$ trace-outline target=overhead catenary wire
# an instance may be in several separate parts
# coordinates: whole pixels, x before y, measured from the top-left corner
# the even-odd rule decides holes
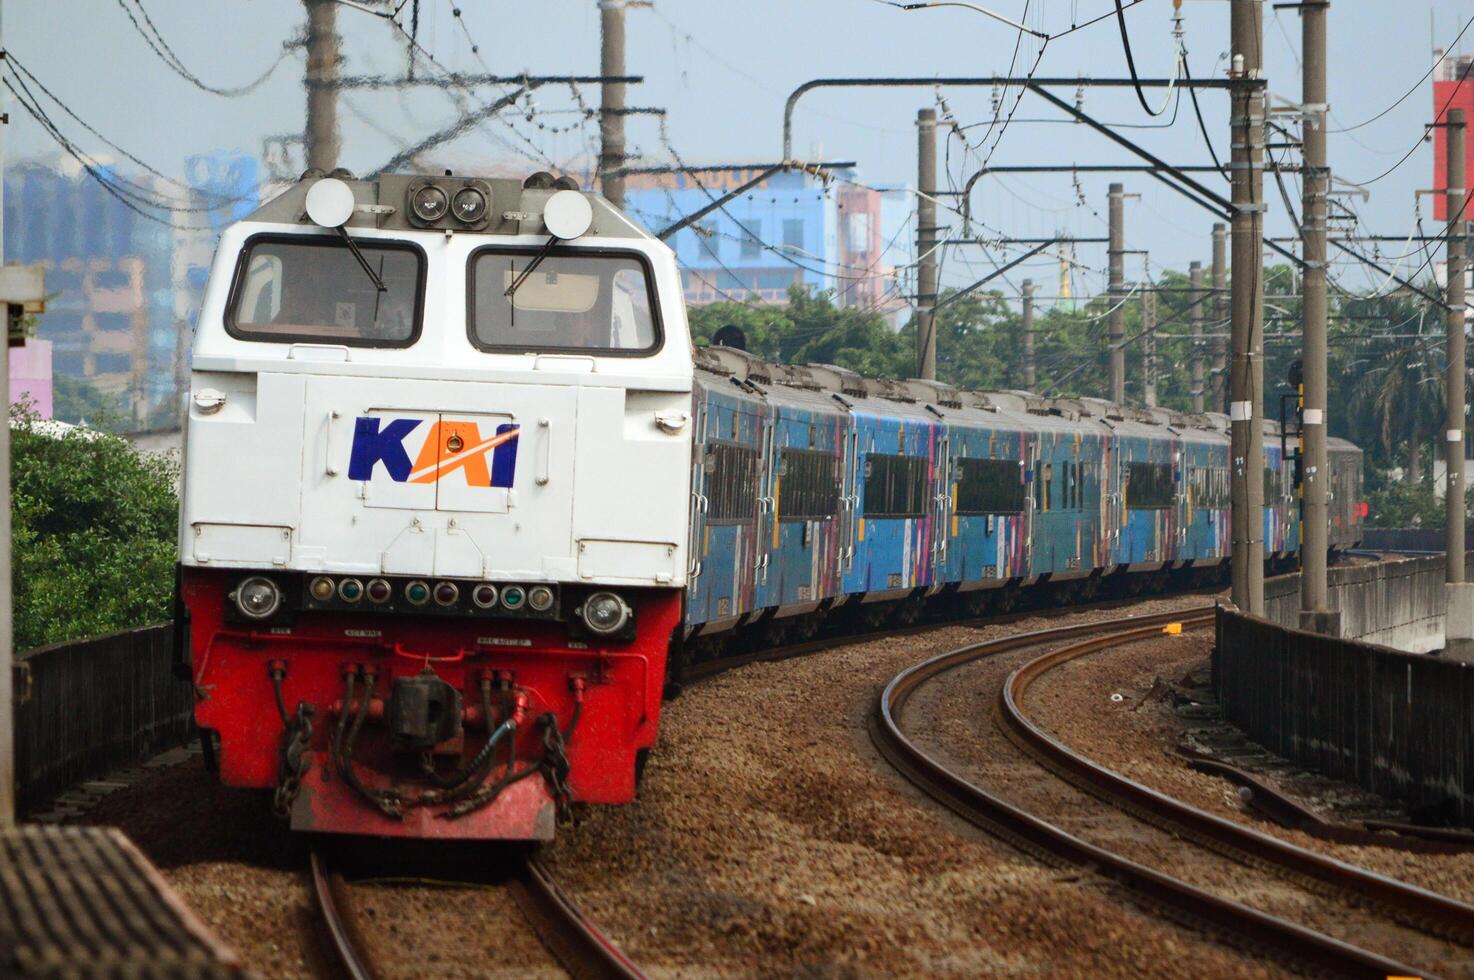
[[[213,86],[203,81],[187,67],[159,31],[141,0],[125,0],[116,0],[135,30],[160,60],[176,74],[197,88],[208,93],[224,97],[240,97],[251,93],[264,84],[287,57],[295,45],[292,40],[283,42],[281,52],[273,63],[263,72],[251,81],[239,86]],[[143,19],[144,24],[139,22],[139,16]]]

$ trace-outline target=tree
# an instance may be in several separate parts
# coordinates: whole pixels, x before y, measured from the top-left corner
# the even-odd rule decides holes
[[[20,650],[161,621],[169,615],[176,550],[178,466],[171,458],[140,454],[121,437],[81,428],[64,429],[21,408],[12,410],[13,535],[15,643]]]

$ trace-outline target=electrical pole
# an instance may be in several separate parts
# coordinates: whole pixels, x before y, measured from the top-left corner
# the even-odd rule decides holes
[[[1024,370],[1024,389],[1032,392],[1036,383],[1036,376],[1034,322],[1034,282],[1030,279],[1024,279],[1022,283],[1022,315]]]
[[[1340,636],[1340,613],[1327,608],[1328,503],[1327,413],[1328,401],[1327,332],[1327,221],[1330,180],[1327,155],[1327,20],[1329,0],[1319,0],[1301,5],[1302,30],[1303,194],[1303,332],[1301,437],[1303,454],[1302,499],[1302,530],[1299,625],[1303,629],[1332,636]]]
[[[626,89],[624,82],[604,81],[601,85],[600,129],[601,139],[599,170],[603,196],[616,208],[623,209],[625,184],[624,177],[613,175],[625,164],[625,143],[624,116]],[[601,74],[606,78],[625,75],[625,16],[627,0],[598,0],[601,17]]]
[[[340,57],[340,38],[336,31],[337,0],[303,0],[307,13],[306,55],[307,125],[305,137],[307,167],[329,172],[337,167],[340,151],[337,110]]]
[[[1156,340],[1155,334],[1157,314],[1157,296],[1154,290],[1145,287],[1141,295],[1143,386],[1143,404],[1149,408],[1157,407],[1157,385]]]
[[[1264,613],[1264,542],[1263,538],[1265,463],[1263,440],[1263,216],[1266,206],[1263,193],[1265,98],[1261,69],[1262,7],[1260,0],[1231,0],[1231,77],[1239,83],[1232,88],[1231,130],[1232,164],[1232,312],[1230,365],[1232,600],[1242,611],[1261,617]]]
[[[1446,129],[1447,286],[1446,339],[1447,351],[1446,386],[1446,588],[1446,639],[1448,643],[1474,640],[1474,584],[1465,583],[1465,477],[1464,473],[1466,344],[1465,237],[1466,216],[1465,113],[1460,109],[1449,109],[1444,122]]]
[[[1203,306],[1207,296],[1202,290],[1202,266],[1200,261],[1191,261],[1189,267],[1189,301],[1191,305],[1190,320],[1190,385],[1191,409],[1193,413],[1203,413],[1205,404],[1202,338]]]
[[[1228,343],[1222,326],[1227,317],[1227,289],[1226,226],[1221,223],[1214,223],[1212,231],[1212,276],[1214,333],[1212,373],[1212,404],[1214,412],[1227,412],[1228,373]]]
[[[1109,385],[1108,399],[1117,404],[1125,404],[1124,312],[1120,295],[1123,287],[1124,273],[1123,184],[1113,182],[1109,187],[1109,203],[1108,216],[1109,238],[1108,255],[1109,263],[1108,300],[1111,304],[1108,322]]]
[[[918,206],[917,252],[918,258],[917,332],[917,377],[934,381],[936,374],[935,308],[938,293],[936,250],[937,246],[936,205],[936,112],[932,109],[918,110]]]

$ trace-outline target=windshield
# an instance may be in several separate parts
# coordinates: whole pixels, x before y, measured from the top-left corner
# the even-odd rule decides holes
[[[599,351],[628,354],[652,352],[659,344],[647,267],[642,259],[632,255],[553,249],[508,297],[505,293],[538,253],[479,251],[473,258],[469,332],[472,343],[483,350],[554,351]]]
[[[227,327],[230,334],[244,340],[287,342],[313,342],[362,346],[403,347],[413,342],[419,330],[423,260],[418,250],[404,244],[377,244],[373,240],[356,239],[362,253],[387,288],[381,293],[343,241],[300,237],[256,238],[248,246],[238,269]]]

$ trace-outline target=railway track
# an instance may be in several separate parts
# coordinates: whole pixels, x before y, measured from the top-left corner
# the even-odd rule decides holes
[[[1349,976],[1431,976],[1428,964],[1455,974],[1474,971],[1474,907],[1294,846],[1240,824],[1205,813],[1102,768],[1067,747],[1031,718],[1022,705],[1029,687],[1054,668],[1109,646],[1147,640],[1172,622],[1191,629],[1211,623],[1211,608],[1069,626],[969,645],[923,661],[898,674],[884,687],[870,718],[871,737],[884,757],[922,790],[975,825],[1051,863],[1080,866],[1123,887],[1170,918],[1238,941],[1307,969]],[[966,671],[968,706],[978,706],[976,669],[983,677],[983,711],[968,715],[967,726],[980,760],[963,763],[946,745],[922,746],[927,737],[908,735],[901,724],[907,705],[919,691],[939,718],[940,686],[928,683],[949,672]],[[1422,969],[1401,961],[1422,959]]]
[[[511,869],[503,884],[544,947],[570,975],[581,980],[643,980],[644,976],[615,944],[573,902],[536,858],[528,855]],[[371,980],[386,973],[375,961],[358,932],[347,884],[341,873],[331,867],[320,850],[310,855],[310,871],[313,896],[330,960],[341,974],[353,980]]]

